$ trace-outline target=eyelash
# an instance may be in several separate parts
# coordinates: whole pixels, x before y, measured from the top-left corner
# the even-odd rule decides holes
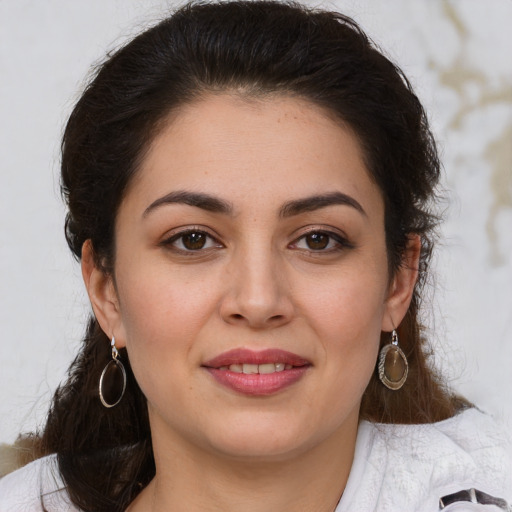
[[[306,251],[315,254],[338,252],[355,247],[346,238],[337,233],[324,229],[314,228],[316,229],[311,229],[296,239],[290,246],[296,247],[300,250]],[[305,241],[307,237],[313,235],[320,235],[328,238],[328,245],[333,242],[336,244],[332,247],[316,249],[309,247],[301,248],[297,247],[300,241],[304,240]]]
[[[346,238],[337,233],[323,229],[311,229],[293,241],[288,247],[294,248],[316,254],[339,252],[354,247]],[[189,255],[197,254],[215,247],[224,247],[222,243],[217,240],[213,235],[201,228],[190,228],[174,234],[162,241],[160,245],[166,247],[172,247],[173,250],[182,254]],[[301,248],[297,245],[311,235],[318,235],[328,237],[327,248],[320,248],[316,249],[309,247]],[[196,249],[190,249],[183,246],[183,238],[189,235],[198,235],[206,237],[205,245],[208,244],[208,248],[203,246]],[[181,240],[183,247],[179,247],[175,244]],[[332,247],[328,247],[332,242],[336,244]]]
[[[215,247],[224,247],[213,235],[201,228],[188,228],[188,229],[175,233],[161,242],[160,245],[166,247],[170,247],[177,252],[187,255],[191,255],[199,253]],[[206,241],[205,244],[209,244],[209,247],[201,247],[197,249],[191,249],[184,247],[180,247],[176,246],[176,242],[180,241],[183,246],[183,238],[189,235],[202,235],[206,237]]]

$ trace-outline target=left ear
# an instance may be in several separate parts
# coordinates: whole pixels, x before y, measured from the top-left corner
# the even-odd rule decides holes
[[[395,274],[389,287],[388,296],[386,300],[385,310],[382,322],[382,331],[389,332],[398,327],[405,315],[409,307],[413,295],[414,289],[418,276],[418,271],[421,248],[421,239],[420,235],[414,234],[410,234],[403,254],[401,263]]]

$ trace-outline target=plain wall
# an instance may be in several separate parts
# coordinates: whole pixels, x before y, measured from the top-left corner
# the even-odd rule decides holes
[[[453,386],[484,409],[499,417],[512,417],[512,370],[512,81],[510,59],[512,52],[512,2],[508,0],[466,0],[450,1],[434,0],[340,1],[307,4],[334,8],[353,16],[405,71],[429,111],[433,128],[440,145],[445,168],[444,186],[450,203],[436,260],[436,276],[425,303],[433,313],[426,315],[436,361]],[[12,442],[19,432],[33,430],[43,421],[50,397],[77,350],[89,310],[77,263],[72,260],[63,237],[64,209],[59,197],[59,140],[66,118],[78,96],[90,65],[146,25],[160,18],[173,5],[169,2],[132,0],[40,0],[1,0],[0,5],[0,257],[0,441]]]

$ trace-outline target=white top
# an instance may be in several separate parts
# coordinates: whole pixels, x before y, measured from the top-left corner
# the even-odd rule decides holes
[[[469,409],[454,417],[438,423],[421,425],[386,425],[361,422],[356,443],[356,451],[348,482],[336,512],[434,512],[439,510],[439,498],[473,488],[512,503],[512,445],[510,439],[490,417],[475,409]],[[501,510],[494,506],[466,503],[447,505],[444,512],[492,512]]]
[[[361,422],[358,433],[355,456],[347,485],[335,512],[435,512],[439,510],[439,498],[464,490],[473,488],[512,503],[512,445],[503,431],[498,428],[491,418],[475,409],[471,409],[440,423],[421,425],[389,425]],[[78,511],[69,502],[65,489],[59,475],[55,456],[51,455],[35,461],[0,480],[0,512],[42,512],[41,495],[47,510],[51,512]],[[503,510],[493,505],[483,505],[459,501],[444,508],[444,512],[498,512]]]

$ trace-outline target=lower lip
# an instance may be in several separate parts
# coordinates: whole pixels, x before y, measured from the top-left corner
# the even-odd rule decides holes
[[[269,374],[248,374],[233,372],[229,370],[222,370],[214,368],[206,368],[213,377],[222,385],[239,393],[252,396],[267,396],[275,394],[290,386],[302,378],[310,366],[302,366]]]

